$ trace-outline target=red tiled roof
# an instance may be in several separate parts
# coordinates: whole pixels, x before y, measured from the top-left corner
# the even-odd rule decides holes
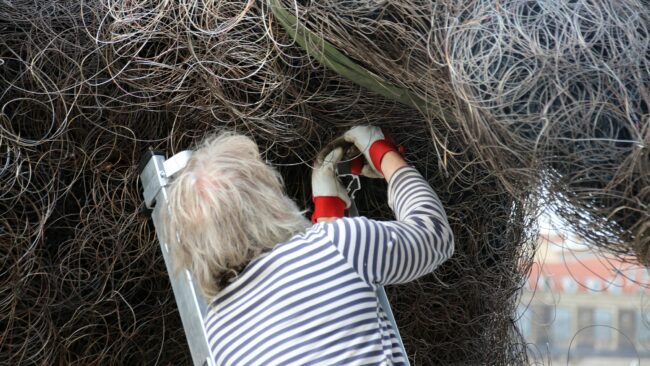
[[[597,292],[636,293],[647,289],[638,284],[650,284],[650,275],[647,269],[611,258],[596,257],[592,255],[583,257],[579,257],[569,254],[560,261],[543,263],[536,263],[531,272],[528,281],[529,289],[545,290],[550,288],[557,292]],[[543,276],[540,282],[540,275]]]

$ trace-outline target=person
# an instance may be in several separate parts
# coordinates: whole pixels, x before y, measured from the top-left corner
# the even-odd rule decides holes
[[[393,328],[378,301],[375,291],[378,286],[408,282],[431,272],[453,254],[454,242],[444,209],[436,194],[416,169],[410,167],[378,127],[360,126],[348,130],[343,137],[362,151],[367,163],[364,172],[368,175],[384,177],[388,183],[388,202],[396,217],[395,221],[376,221],[365,217],[343,218],[351,201],[336,175],[335,167],[344,155],[341,148],[334,149],[312,171],[312,183],[314,210],[311,225],[296,205],[284,192],[281,176],[263,161],[254,142],[243,135],[223,134],[209,138],[196,150],[186,167],[169,187],[170,210],[166,217],[168,242],[178,268],[190,268],[202,291],[210,300],[210,308],[205,321],[205,329],[217,365],[398,365],[406,362]]]

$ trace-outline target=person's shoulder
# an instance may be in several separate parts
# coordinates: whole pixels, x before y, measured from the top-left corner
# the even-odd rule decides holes
[[[369,219],[363,216],[356,216],[354,217],[344,217],[338,218],[333,221],[329,222],[324,222],[318,223],[313,225],[310,229],[317,230],[326,230],[335,227],[351,223],[357,221],[364,221]]]
[[[342,231],[346,232],[362,230],[368,229],[371,225],[372,227],[376,221],[367,217],[363,216],[357,216],[353,217],[347,217],[339,218],[332,222],[326,223],[320,223],[313,226],[320,226],[317,229],[321,230],[331,236],[337,234]]]
[[[290,238],[284,242],[280,243],[274,247],[273,251],[276,251],[282,248],[292,247],[296,247],[300,246],[317,241],[326,235],[327,233],[323,223],[319,223],[311,226],[307,228],[303,231],[295,234]]]

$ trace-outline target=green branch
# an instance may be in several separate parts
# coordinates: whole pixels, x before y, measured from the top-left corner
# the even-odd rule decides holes
[[[408,90],[394,85],[357,64],[324,39],[314,33],[298,22],[296,17],[287,11],[279,0],[269,0],[271,9],[276,18],[293,40],[305,50],[307,54],[338,74],[367,89],[381,95],[417,109],[423,113],[436,111],[440,112],[436,117],[447,120],[451,119],[451,114],[443,110],[441,106],[425,100]]]

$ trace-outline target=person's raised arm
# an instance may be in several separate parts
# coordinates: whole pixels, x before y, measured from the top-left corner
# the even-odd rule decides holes
[[[398,169],[408,166],[408,163],[404,159],[398,152],[394,151],[388,151],[384,156],[381,161],[381,167],[384,177],[387,182],[391,182],[390,181],[393,175]]]
[[[351,129],[346,135],[346,139],[356,145],[377,172],[382,173],[388,182],[389,206],[394,210],[396,221],[375,221],[362,217],[337,220],[325,226],[332,240],[342,254],[364,279],[371,285],[407,282],[431,272],[453,254],[454,248],[453,236],[442,204],[433,190],[417,170],[408,165],[391,142],[387,140],[379,128],[362,126]]]

